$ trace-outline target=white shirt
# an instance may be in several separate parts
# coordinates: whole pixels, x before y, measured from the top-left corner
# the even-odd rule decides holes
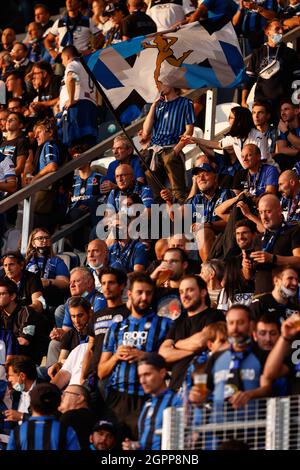
[[[99,30],[90,17],[89,22],[89,27],[83,26],[77,26],[73,33],[73,44],[79,52],[82,52],[88,50],[90,41],[91,35],[99,34]],[[53,26],[49,28],[47,32],[59,37],[58,41],[59,45],[59,52],[61,52],[63,48],[61,45],[61,42],[65,35],[67,31],[67,27],[62,24],[62,18],[58,18],[54,23]]]
[[[225,149],[231,147],[233,147],[235,153],[241,165],[243,166],[241,155],[242,149],[245,145],[251,143],[257,145],[261,152],[261,159],[266,163],[272,164],[272,160],[268,148],[268,142],[266,136],[255,128],[253,128],[249,133],[247,139],[243,140],[237,137],[233,137],[229,135],[221,139],[219,142],[222,148]]]
[[[22,413],[28,413],[28,412],[30,405],[30,398],[29,394],[32,389],[36,386],[36,381],[34,381],[32,385],[28,391],[23,391],[21,394],[18,406],[18,411]]]
[[[68,63],[66,67],[59,98],[60,102],[60,110],[62,111],[65,103],[69,100],[69,97],[67,89],[66,80],[69,73],[71,74],[75,81],[75,93],[74,100],[88,100],[94,102],[94,104],[97,104],[96,99],[96,89],[94,84],[82,65],[79,60],[75,59]]]
[[[64,363],[62,369],[68,371],[71,375],[71,377],[68,385],[76,384],[80,384],[80,381],[82,366],[84,355],[87,349],[88,343],[84,343],[79,345],[74,349],[71,352]]]

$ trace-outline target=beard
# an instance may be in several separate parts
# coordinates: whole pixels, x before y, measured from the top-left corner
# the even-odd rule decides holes
[[[148,311],[150,307],[150,304],[146,303],[143,304],[146,305],[142,307],[139,305],[141,305],[140,303],[136,303],[132,301],[132,304],[136,312],[140,315],[145,315]]]
[[[189,311],[192,312],[196,311],[201,307],[202,303],[202,299],[200,298],[198,299],[197,299],[186,308],[187,307],[183,307],[185,308]]]

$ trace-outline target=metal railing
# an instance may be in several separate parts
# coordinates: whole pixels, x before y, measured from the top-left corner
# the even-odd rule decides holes
[[[234,440],[247,445],[252,450],[300,450],[300,394],[289,397],[270,398],[253,400],[243,407],[238,409],[233,409],[229,403],[208,404],[198,407],[190,405],[179,408],[168,408],[164,410],[163,421],[163,427],[161,431],[162,439],[162,450],[219,450],[225,442]]]

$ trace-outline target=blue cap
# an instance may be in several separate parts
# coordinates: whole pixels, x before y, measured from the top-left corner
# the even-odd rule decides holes
[[[215,168],[211,165],[208,163],[204,163],[202,164],[197,166],[193,168],[192,173],[194,175],[195,175],[202,171],[209,172],[211,172],[216,173],[217,172]]]

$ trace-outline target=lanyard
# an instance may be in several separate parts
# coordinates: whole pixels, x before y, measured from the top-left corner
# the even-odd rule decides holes
[[[247,188],[250,193],[251,194],[255,196],[256,195],[258,182],[261,175],[261,172],[262,166],[260,166],[257,173],[253,175],[253,180],[249,171],[247,173],[247,180],[248,188]]]
[[[292,225],[284,221],[281,225],[275,232],[267,231],[265,233],[262,238],[262,250],[266,252],[271,252],[271,253],[278,238],[283,232],[292,227]]]

